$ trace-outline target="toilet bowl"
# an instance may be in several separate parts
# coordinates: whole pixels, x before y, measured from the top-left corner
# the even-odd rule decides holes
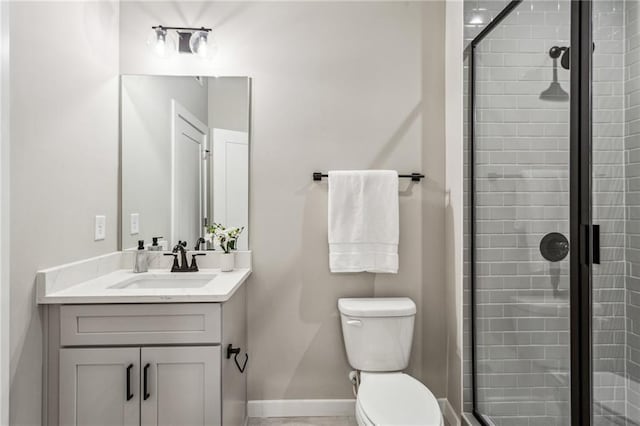
[[[429,426],[444,426],[440,408],[436,398],[427,387],[411,376],[403,373],[361,373],[361,381],[356,402],[356,418],[359,426],[408,426],[412,425]]]
[[[361,373],[356,402],[356,418],[359,426],[442,426],[444,422],[438,402],[430,390],[416,379],[402,372],[408,365],[416,307],[412,300],[407,298],[369,298],[365,299],[340,299],[338,305],[340,311],[343,336],[350,365]]]

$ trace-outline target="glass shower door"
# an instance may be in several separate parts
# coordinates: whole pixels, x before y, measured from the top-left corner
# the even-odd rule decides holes
[[[593,89],[592,112],[592,220],[600,229],[599,264],[592,265],[592,363],[593,425],[640,425],[640,84],[640,0],[617,1],[605,0],[593,0],[591,12],[592,37],[594,47],[592,55],[592,85]]]
[[[538,1],[512,2],[513,8],[472,43],[473,66],[472,83],[473,103],[472,136],[469,150],[472,174],[470,178],[471,206],[471,268],[473,335],[474,413],[488,424],[505,425],[571,425],[569,278],[569,97],[569,54],[571,1]]]

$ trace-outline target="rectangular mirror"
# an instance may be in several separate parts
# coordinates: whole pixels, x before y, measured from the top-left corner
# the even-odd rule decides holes
[[[154,237],[159,237],[165,249],[171,249],[180,241],[187,241],[187,249],[194,249],[206,232],[206,227],[214,223],[229,227],[246,227],[235,245],[238,250],[248,250],[248,227],[250,79],[246,77],[214,77],[124,75],[121,79],[121,249],[125,250],[137,247],[137,240],[144,240],[148,246]],[[212,243],[204,243],[198,247],[213,249]]]

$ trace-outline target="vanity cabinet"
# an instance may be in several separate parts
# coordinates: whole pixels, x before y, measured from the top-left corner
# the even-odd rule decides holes
[[[44,424],[52,426],[61,425],[158,426],[162,425],[207,426],[211,425],[240,426],[246,424],[246,371],[240,372],[233,355],[227,358],[228,345],[239,348],[238,360],[241,367],[247,355],[246,312],[246,291],[242,285],[228,301],[221,303],[191,303],[51,305],[46,307],[45,324],[47,332]]]
[[[140,351],[135,348],[106,348],[102,349],[64,349],[60,351],[60,425],[118,425],[135,426],[140,424],[140,396],[138,390]],[[127,380],[129,385],[127,390]]]
[[[87,349],[64,348],[60,352],[60,425],[142,425],[146,426],[165,425],[220,425],[220,346],[206,347],[162,347]]]
[[[220,369],[221,361],[220,346],[210,347],[141,348],[142,383],[141,396],[141,426],[169,425],[219,425],[221,421],[221,382]],[[147,388],[145,394],[145,368]]]

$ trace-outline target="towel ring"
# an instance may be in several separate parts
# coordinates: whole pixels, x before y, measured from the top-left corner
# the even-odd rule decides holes
[[[237,367],[241,373],[245,373],[244,372],[247,366],[249,355],[248,357],[248,353],[245,353],[245,359],[242,365],[242,367],[240,364],[238,360],[238,355],[240,354],[241,348],[237,347],[238,348],[234,348],[232,344],[228,344],[226,354],[226,359],[230,359],[232,354],[233,356],[234,354],[234,361]]]

